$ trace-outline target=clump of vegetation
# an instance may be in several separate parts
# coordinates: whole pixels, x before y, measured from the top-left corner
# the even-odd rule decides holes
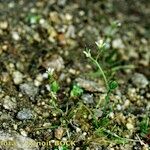
[[[101,74],[105,83],[106,89],[107,91],[105,99],[105,104],[103,110],[104,108],[104,112],[106,110],[106,106],[108,106],[110,98],[109,97],[113,90],[117,88],[118,85],[116,81],[115,80],[111,80],[109,81],[106,76],[106,74],[105,74],[101,65],[98,61],[100,55],[102,51],[104,51],[106,49],[106,45],[107,45],[104,41],[100,41],[98,44],[96,41],[96,44],[99,50],[96,58],[93,57],[91,53],[91,50],[90,49],[86,49],[84,52],[84,54],[85,54],[87,58],[89,58],[94,65],[96,65],[96,66],[99,70],[99,71]]]
[[[61,114],[60,123],[62,127],[63,124],[67,130],[69,136],[69,125],[70,125],[77,130],[79,128],[72,124],[73,119],[74,120],[78,120],[78,124],[81,128],[81,130],[86,131],[88,131],[92,129],[92,132],[85,144],[88,144],[92,142],[101,143],[104,145],[107,145],[111,143],[124,144],[130,141],[135,142],[139,141],[122,137],[122,134],[118,134],[118,132],[122,130],[120,127],[116,126],[109,116],[110,112],[113,112],[113,108],[110,104],[110,97],[113,92],[118,86],[118,84],[114,76],[115,72],[119,69],[129,68],[132,66],[115,66],[110,69],[110,66],[106,63],[108,62],[104,62],[106,56],[107,57],[109,56],[105,54],[109,48],[110,50],[110,45],[112,37],[112,35],[106,35],[106,39],[96,42],[97,48],[97,53],[95,57],[91,50],[91,49],[86,48],[84,52],[83,52],[87,58],[91,61],[93,65],[95,65],[98,70],[99,76],[103,79],[106,90],[106,91],[103,104],[101,106],[101,100],[98,101],[95,106],[91,106],[84,104],[81,100],[80,102],[80,97],[83,93],[84,91],[79,85],[75,84],[71,87],[70,93],[68,93],[69,98],[67,98],[71,101],[74,100],[78,100],[73,102],[73,106],[69,109],[66,103],[66,112],[63,111],[59,106],[57,100],[58,100],[57,95],[61,87],[60,86],[57,79],[55,77],[54,70],[52,69],[48,69],[47,74],[48,72],[48,76],[50,88],[50,95],[51,97],[50,104],[53,109],[52,113],[56,116],[58,115],[56,114]],[[145,136],[148,132],[148,119],[144,119],[141,123],[140,126],[140,130]],[[111,32],[117,32],[117,27],[118,27],[117,23],[113,23],[111,27]],[[55,149],[67,150],[68,148],[66,146],[62,145],[59,147]],[[76,137],[72,138],[76,141]],[[104,57],[104,59],[103,60],[100,58]],[[108,68],[108,73],[107,70],[107,66]],[[113,128],[111,127],[114,126]]]
[[[73,85],[73,87],[70,93],[70,95],[71,97],[76,98],[82,95],[83,93],[83,89],[79,86],[77,85]]]

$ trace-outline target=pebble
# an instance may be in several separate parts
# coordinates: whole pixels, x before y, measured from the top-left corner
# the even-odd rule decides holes
[[[125,100],[123,107],[124,108],[128,108],[130,104],[130,102],[127,98],[127,100]]]
[[[4,21],[5,22],[0,22],[0,29],[7,29],[8,27],[8,22]]]
[[[73,25],[69,25],[68,29],[66,33],[66,37],[75,38],[76,37],[75,32],[75,27]]]
[[[3,100],[3,107],[8,110],[12,111],[16,109],[17,106],[15,97],[5,96]]]
[[[8,145],[7,143],[7,148],[6,145],[2,144],[0,144],[0,149],[11,150],[39,150],[37,143],[32,139],[28,137],[25,137],[15,132],[9,133],[4,131],[0,131],[0,141],[3,142],[3,141],[5,142],[9,141]]]
[[[50,21],[55,22],[53,23],[59,24],[61,22],[59,14],[55,11],[51,12],[50,11],[49,17],[50,15]]]
[[[126,125],[127,129],[132,130],[134,129],[134,127],[131,123],[127,123]]]
[[[33,118],[33,114],[32,114],[31,110],[27,109],[24,108],[24,109],[18,112],[17,114],[17,118],[20,120],[28,120]]]
[[[20,130],[20,134],[25,137],[27,137],[27,132],[25,130],[21,129]]]
[[[20,37],[18,33],[16,32],[12,32],[12,38],[16,41],[20,40]]]
[[[148,79],[145,77],[146,76],[140,73],[135,73],[132,77],[131,79],[133,84],[137,87],[140,88],[145,88],[149,83]]]
[[[117,110],[120,110],[118,111],[122,110],[122,106],[119,104],[117,104]]]
[[[102,116],[103,112],[101,109],[95,109],[94,112],[94,114],[96,118],[100,118]]]
[[[53,55],[50,59],[45,61],[43,64],[43,65],[46,69],[51,68],[52,68],[58,72],[60,72],[63,68],[64,70],[64,61],[62,57],[58,55]]]
[[[112,44],[113,48],[117,49],[121,49],[125,48],[125,47],[121,39],[120,38],[118,39],[113,40]]]
[[[93,104],[94,102],[93,98],[93,94],[84,94],[81,96],[81,100],[82,99],[84,103],[89,104]]]
[[[38,87],[34,86],[34,84],[32,83],[24,83],[20,85],[20,89],[22,93],[26,95],[32,100],[34,100],[34,99],[38,92]]]
[[[65,6],[67,0],[58,0],[57,3],[59,6]]]
[[[97,83],[93,81],[88,80],[80,78],[76,78],[75,80],[79,86],[90,92],[104,92],[105,91],[103,87],[102,87]]]
[[[14,72],[13,73],[13,78],[14,84],[18,85],[23,82],[23,74],[21,72],[17,71],[16,71]]]
[[[62,139],[64,133],[64,129],[62,127],[58,127],[60,128],[55,129],[55,138],[59,139],[58,140]]]
[[[43,75],[42,74],[38,74],[36,77],[36,79],[34,81],[34,85],[38,87],[42,84],[43,79]]]

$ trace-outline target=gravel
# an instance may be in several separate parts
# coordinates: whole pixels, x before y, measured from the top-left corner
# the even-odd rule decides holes
[[[93,98],[93,94],[84,94],[81,96],[81,100],[82,99],[84,103],[89,104],[93,104],[94,102]]]
[[[79,86],[90,92],[104,92],[105,91],[103,87],[102,87],[97,83],[93,81],[88,80],[81,78],[76,78],[75,80]]]
[[[0,133],[0,139],[1,143],[0,145],[0,149],[5,150],[39,150],[39,149],[35,141],[32,139],[28,137],[25,137],[15,132],[11,133],[6,132],[1,130]],[[4,143],[8,143],[6,145],[2,144]]]
[[[24,109],[18,112],[17,114],[17,118],[20,120],[28,120],[33,118],[33,115],[31,110],[27,109],[24,108]]]
[[[13,73],[13,78],[14,84],[18,85],[23,82],[23,74],[21,72],[17,71],[16,71],[14,72]]]
[[[5,96],[3,99],[3,107],[8,110],[11,111],[15,111],[17,107],[16,98],[15,97]]]
[[[32,83],[24,83],[19,86],[22,93],[26,95],[32,100],[34,100],[35,97],[38,93],[38,87],[34,86],[34,84]]]
[[[133,84],[137,87],[140,88],[146,88],[146,87],[149,83],[149,82],[145,75],[144,75],[140,73],[135,73],[132,77],[131,79]]]

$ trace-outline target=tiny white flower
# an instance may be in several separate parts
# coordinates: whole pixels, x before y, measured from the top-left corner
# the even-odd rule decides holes
[[[86,51],[83,51],[83,52],[86,56],[87,57],[91,57],[91,55],[90,50]]]
[[[95,42],[95,43],[100,50],[105,44],[103,40],[102,39],[100,40]]]
[[[54,69],[55,68],[51,68],[49,67],[46,72],[50,75],[53,75]]]

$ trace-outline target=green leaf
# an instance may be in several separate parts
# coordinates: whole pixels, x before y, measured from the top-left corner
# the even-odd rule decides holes
[[[52,92],[57,93],[60,88],[58,83],[56,82],[58,81],[54,81],[53,83],[52,81],[51,88]]]
[[[110,81],[109,84],[109,89],[112,90],[116,89],[118,87],[118,83],[115,81]]]
[[[81,94],[82,96],[83,90],[80,86],[76,85],[74,85],[70,93],[70,96],[73,97],[79,97]]]

